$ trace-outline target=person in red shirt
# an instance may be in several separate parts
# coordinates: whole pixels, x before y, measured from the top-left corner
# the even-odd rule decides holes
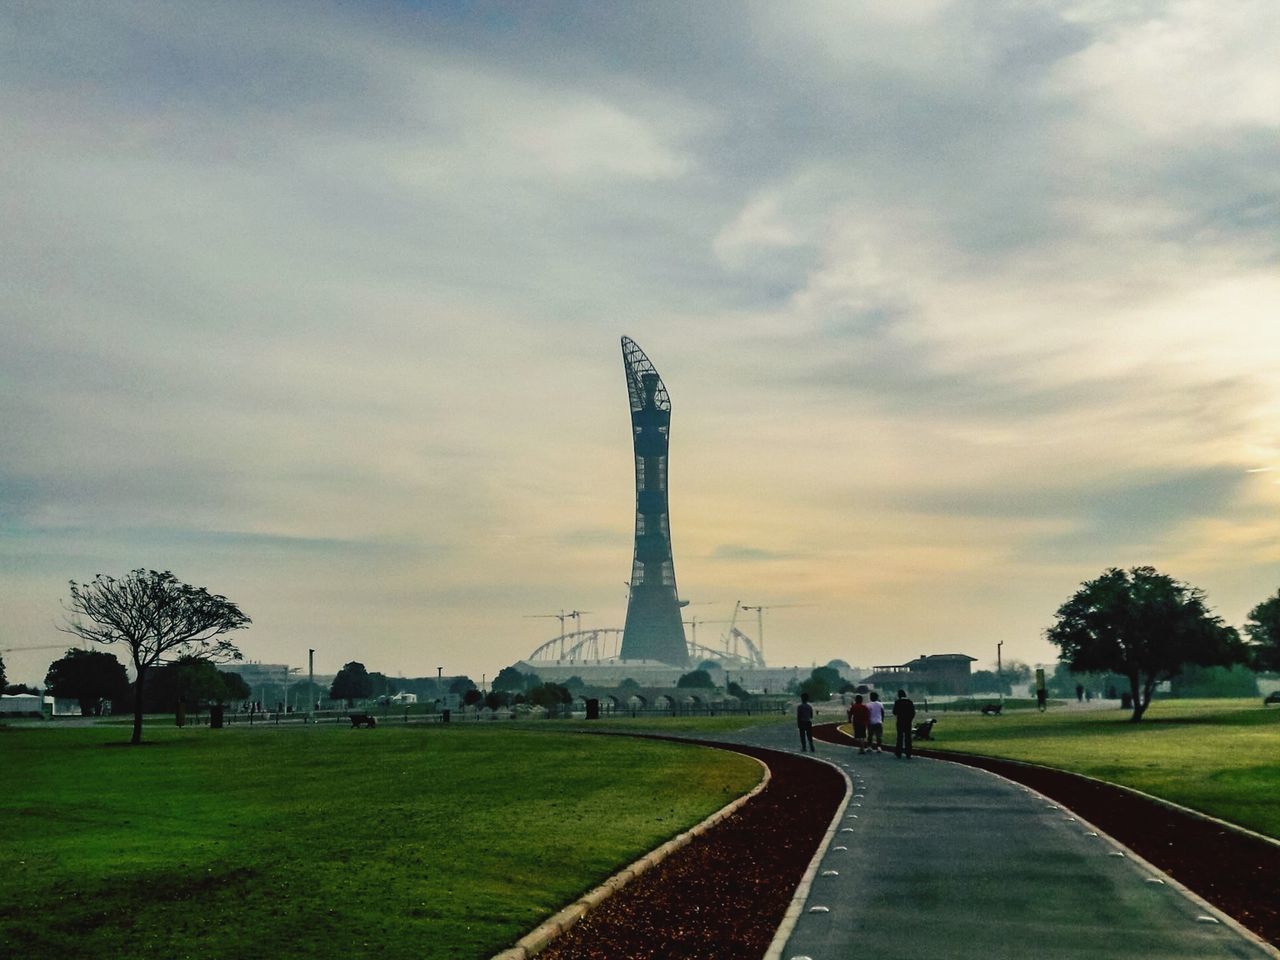
[[[854,700],[848,711],[848,719],[852,726],[854,740],[859,749],[860,754],[866,754],[866,740],[870,714],[869,707],[864,703],[862,694],[856,694]]]

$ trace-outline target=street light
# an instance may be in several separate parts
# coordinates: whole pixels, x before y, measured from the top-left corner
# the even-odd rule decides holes
[[[998,678],[999,696],[1002,704],[1004,695],[1003,688],[1002,662],[1001,651],[1003,641],[997,642],[997,674]]]

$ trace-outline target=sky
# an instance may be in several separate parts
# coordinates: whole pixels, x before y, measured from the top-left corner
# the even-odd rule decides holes
[[[858,2],[642,4],[14,2],[0,5],[0,645],[11,681],[37,682],[71,639],[57,631],[69,581],[153,567],[235,600],[254,623],[232,637],[248,659],[334,671],[351,659],[391,675],[492,674],[558,633],[558,611],[580,609],[583,627],[621,627],[631,563],[635,495],[620,336],[635,339],[660,371],[673,402],[669,503],[677,582],[708,643],[738,602],[764,605],[765,655],[772,664],[897,664],[924,652],[1052,662],[1044,632],[1061,602],[1107,567],[1149,564],[1200,589],[1230,624],[1280,588],[1280,58],[1280,4],[1258,2]]]

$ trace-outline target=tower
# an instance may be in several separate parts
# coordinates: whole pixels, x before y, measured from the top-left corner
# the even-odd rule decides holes
[[[671,402],[657,370],[636,343],[624,336],[621,342],[630,405],[636,481],[635,545],[628,606],[620,655],[623,659],[651,659],[685,668],[689,662],[675,578],[669,526],[667,482]]]

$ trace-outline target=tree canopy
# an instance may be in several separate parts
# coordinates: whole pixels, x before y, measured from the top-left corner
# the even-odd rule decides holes
[[[100,715],[102,700],[124,700],[130,691],[126,669],[113,654],[101,651],[70,648],[63,657],[51,664],[44,680],[47,689],[53,696],[77,700],[83,716]]]
[[[150,673],[145,681],[144,699],[145,709],[154,712],[176,710],[179,703],[198,708],[205,704],[224,703],[247,698],[250,693],[243,679],[234,673],[219,671],[211,662],[193,657],[184,657],[173,663],[162,665]]]
[[[523,674],[516,666],[512,665],[501,669],[491,682],[491,688],[496,691],[524,692],[532,686],[542,681],[534,674]]]
[[[365,699],[372,695],[373,689],[372,681],[364,664],[354,660],[344,665],[335,676],[329,692],[330,699],[345,700],[349,708],[356,699]]]
[[[59,629],[89,641],[105,645],[121,643],[129,650],[135,673],[134,722],[131,743],[141,744],[143,717],[143,691],[147,672],[154,666],[185,656],[217,662],[243,659],[239,649],[221,635],[248,626],[252,621],[231,600],[178,580],[171,572],[136,569],[118,579],[98,573],[89,583],[69,582],[70,599],[65,605],[70,617]]]
[[[476,685],[470,677],[463,675],[455,678],[449,683],[448,692],[455,695],[462,696],[469,690],[476,688]]]
[[[1280,672],[1280,591],[1276,595],[1260,603],[1251,610],[1244,626],[1245,631],[1250,639],[1250,657],[1254,669],[1264,672]]]
[[[703,669],[697,669],[681,676],[677,682],[677,688],[707,688],[714,689],[715,685],[709,673]]]
[[[1073,671],[1114,672],[1128,679],[1133,706],[1132,721],[1140,721],[1158,683],[1175,678],[1185,665],[1224,666],[1243,661],[1246,651],[1236,631],[1208,610],[1203,592],[1144,565],[1126,570],[1111,567],[1095,580],[1087,581],[1057,611],[1055,622],[1046,632],[1046,637],[1060,649],[1062,658]]]
[[[7,683],[7,679],[5,670],[5,666],[3,656],[0,656],[0,690],[4,690]]]

